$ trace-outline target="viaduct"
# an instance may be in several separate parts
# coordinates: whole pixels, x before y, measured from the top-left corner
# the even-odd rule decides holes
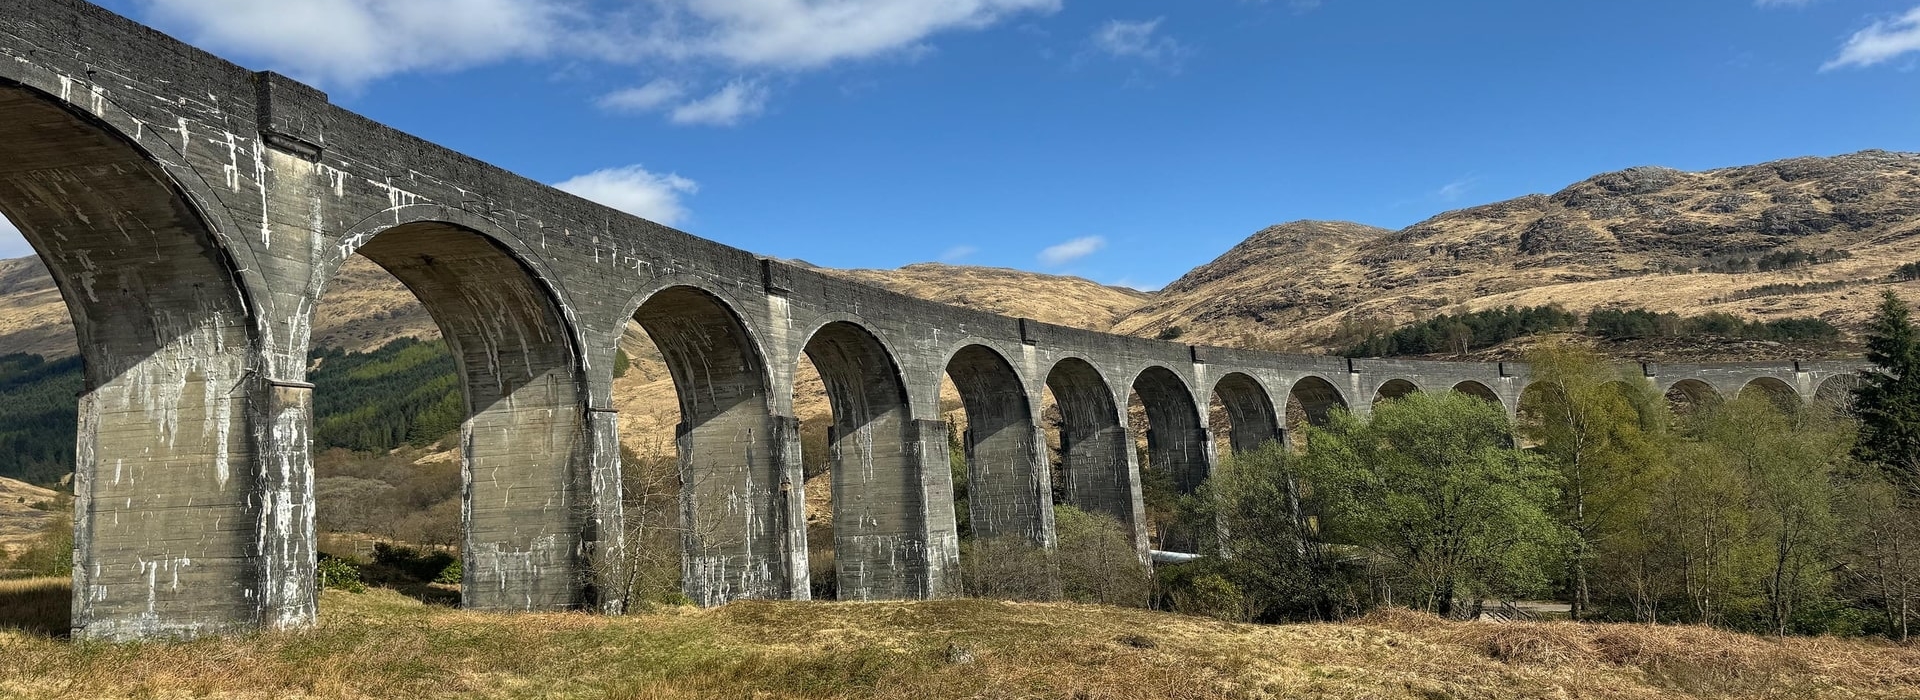
[[[334,107],[319,91],[273,73],[249,71],[80,0],[0,0],[0,211],[17,223],[54,276],[75,323],[86,370],[79,410],[73,621],[76,638],[144,639],[306,626],[316,618],[315,525],[310,446],[312,387],[306,380],[310,322],[328,281],[352,253],[368,257],[406,284],[436,319],[464,377],[464,604],[491,610],[618,609],[621,603],[592,573],[621,550],[620,453],[609,395],[617,340],[630,320],[643,324],[672,368],[682,420],[677,432],[687,514],[714,524],[685,536],[685,592],[708,606],[739,598],[803,598],[809,595],[802,470],[791,378],[803,353],[817,366],[829,391],[839,595],[862,600],[953,596],[959,587],[958,537],[938,387],[947,375],[964,395],[973,532],[1051,544],[1054,470],[1040,425],[1039,396],[1050,388],[1061,406],[1065,500],[1131,525],[1145,550],[1138,461],[1128,430],[1129,389],[1138,394],[1151,425],[1147,461],[1189,490],[1205,478],[1216,455],[1206,408],[1216,394],[1228,409],[1233,450],[1282,437],[1284,407],[1295,398],[1316,421],[1337,405],[1364,412],[1376,397],[1454,388],[1515,409],[1529,377],[1525,365],[1356,360],[1261,353],[1102,334],[929,303],[756,256],[573,197]],[[1804,399],[1834,391],[1849,364],[1784,364],[1644,367],[1656,388],[1731,395],[1750,387]]]

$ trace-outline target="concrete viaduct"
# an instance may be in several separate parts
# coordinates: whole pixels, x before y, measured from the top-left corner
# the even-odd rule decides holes
[[[1102,334],[928,303],[757,256],[587,202],[333,107],[322,93],[276,74],[250,71],[79,0],[0,0],[0,209],[19,226],[54,276],[75,323],[86,367],[77,450],[74,630],[77,638],[139,639],[306,626],[316,618],[314,509],[310,447],[312,387],[306,380],[310,322],[330,277],[356,252],[399,278],[434,316],[465,377],[464,604],[485,610],[618,609],[621,602],[595,579],[620,549],[619,448],[609,395],[617,340],[630,320],[643,324],[669,363],[679,393],[684,512],[701,523],[685,539],[686,593],[705,605],[736,599],[808,596],[803,484],[791,378],[803,352],[822,373],[830,398],[839,590],[844,598],[905,599],[950,596],[958,590],[958,538],[939,387],[948,375],[965,398],[974,533],[1052,542],[1052,465],[1040,426],[1040,395],[1050,388],[1062,410],[1064,492],[1071,504],[1131,523],[1145,548],[1138,460],[1127,429],[1130,388],[1151,421],[1148,461],[1189,489],[1205,477],[1216,455],[1206,408],[1216,393],[1227,407],[1235,450],[1282,437],[1284,407],[1294,398],[1315,421],[1340,404],[1363,412],[1375,398],[1416,390],[1464,390],[1515,409],[1529,373],[1523,365],[1354,360],[1261,353]],[[1790,397],[1812,397],[1855,368],[1842,363],[1647,367],[1657,387],[1731,396],[1752,385]]]

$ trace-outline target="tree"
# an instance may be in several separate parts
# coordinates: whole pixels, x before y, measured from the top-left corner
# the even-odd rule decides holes
[[[1201,570],[1188,578],[1199,587],[1209,574],[1231,584],[1241,597],[1242,617],[1263,623],[1296,620],[1323,621],[1337,619],[1352,611],[1347,592],[1351,571],[1341,565],[1304,512],[1318,509],[1311,494],[1297,494],[1296,457],[1279,442],[1270,442],[1254,450],[1234,454],[1224,459],[1194,497],[1182,500],[1189,506],[1182,519],[1191,532],[1198,533],[1202,551],[1223,553],[1227,556],[1205,558],[1192,567]]]
[[[1645,383],[1622,379],[1599,354],[1576,346],[1558,344],[1541,347],[1527,356],[1535,378],[1520,410],[1520,431],[1560,473],[1561,498],[1557,515],[1568,531],[1567,572],[1573,619],[1584,619],[1592,606],[1592,570],[1599,553],[1614,544],[1624,544],[1627,557],[1642,554],[1629,544],[1610,541],[1634,533],[1636,514],[1644,510],[1649,479],[1661,472],[1666,456],[1664,428],[1668,420],[1662,399]]]
[[[1463,393],[1419,393],[1377,404],[1369,421],[1337,411],[1326,430],[1309,429],[1301,476],[1324,503],[1323,525],[1329,540],[1359,547],[1379,561],[1389,580],[1414,590],[1423,607],[1450,615],[1456,599],[1531,595],[1545,590],[1566,537],[1551,512],[1558,497],[1557,474],[1542,458],[1511,446],[1511,427],[1502,408]]]
[[[1910,320],[1910,312],[1907,304],[1890,291],[1885,296],[1867,331],[1867,358],[1873,367],[1860,373],[1860,385],[1854,389],[1854,408],[1859,419],[1859,435],[1854,447],[1855,458],[1886,470],[1893,479],[1910,491],[1920,492],[1920,341]]]

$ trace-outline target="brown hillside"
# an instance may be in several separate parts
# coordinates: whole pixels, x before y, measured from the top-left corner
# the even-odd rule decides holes
[[[1689,313],[1723,311],[1749,317],[1818,316],[1846,328],[1858,328],[1894,267],[1920,258],[1920,154],[1868,151],[1835,157],[1801,158],[1693,173],[1649,166],[1600,175],[1550,195],[1534,195],[1442,214],[1394,233],[1353,224],[1298,222],[1269,228],[1167,287],[1156,300],[1116,324],[1117,332],[1146,334],[1176,324],[1198,341],[1318,350],[1343,321],[1371,320],[1403,323],[1445,310],[1556,303],[1576,312],[1613,305]],[[1723,274],[1703,270],[1777,251],[1821,252],[1833,248],[1853,257],[1784,271]],[[1759,295],[1758,286],[1834,282],[1841,288],[1809,293],[1780,292]],[[1902,293],[1920,292],[1920,286],[1908,283]]]
[[[823,272],[919,298],[1008,316],[1028,318],[1052,324],[1104,331],[1153,297],[1149,294],[1129,289],[1098,284],[1084,279],[997,268],[920,263],[893,270],[822,270]]]

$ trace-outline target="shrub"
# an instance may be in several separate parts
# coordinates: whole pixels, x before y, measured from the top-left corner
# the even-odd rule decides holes
[[[336,589],[356,593],[366,592],[366,584],[361,580],[360,569],[349,560],[323,555],[318,562],[316,572],[319,585],[324,588]]]
[[[460,585],[463,581],[463,565],[462,560],[456,558],[443,569],[438,576],[434,579],[434,583],[453,585]]]

